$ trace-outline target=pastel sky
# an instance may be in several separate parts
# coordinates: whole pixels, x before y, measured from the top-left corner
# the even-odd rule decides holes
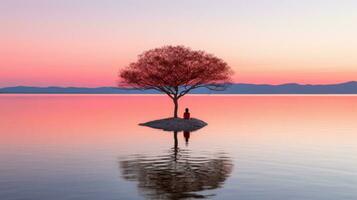
[[[38,86],[115,86],[118,70],[137,58],[135,57],[145,50],[166,45],[175,45],[180,44],[212,53],[228,62],[236,72],[234,79],[236,82],[253,83],[269,83],[273,84],[297,82],[302,83],[334,83],[357,80],[357,0],[175,0],[13,0],[0,0],[0,87],[21,85]]]

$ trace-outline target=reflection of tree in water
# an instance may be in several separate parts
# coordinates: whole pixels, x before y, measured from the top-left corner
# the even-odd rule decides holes
[[[167,154],[159,156],[145,156],[137,155],[129,159],[120,161],[120,167],[124,178],[131,181],[137,181],[139,190],[149,199],[170,199],[205,198],[212,195],[204,195],[196,193],[206,190],[215,189],[221,187],[226,179],[231,173],[233,166],[232,161],[224,153],[210,154],[202,154],[195,156],[188,150],[181,150],[176,146]]]

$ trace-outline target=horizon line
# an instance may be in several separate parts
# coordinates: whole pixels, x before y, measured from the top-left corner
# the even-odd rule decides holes
[[[245,83],[235,82],[230,84],[236,84],[255,85],[267,85],[274,86],[291,85],[296,84],[294,85],[311,86],[316,86],[333,85],[337,85],[349,83],[357,83],[357,81],[344,81],[346,82],[328,83],[324,83],[310,84],[306,83],[290,82],[278,84],[260,83]],[[95,87],[83,86],[57,86],[53,85],[47,86],[40,86],[22,85],[16,85],[14,86],[10,86],[0,87],[0,89],[6,88],[19,87],[28,87],[47,88],[53,87],[66,88],[122,88],[124,87],[112,86],[99,86]]]

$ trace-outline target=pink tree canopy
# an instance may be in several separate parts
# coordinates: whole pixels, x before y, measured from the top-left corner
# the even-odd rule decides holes
[[[175,112],[174,116],[177,117],[177,105],[178,99],[194,89],[201,87],[205,87],[212,90],[223,90],[230,83],[230,79],[233,72],[227,63],[211,54],[206,53],[203,51],[196,51],[183,46],[166,46],[149,50],[138,56],[138,60],[120,71],[120,81],[119,86],[129,87],[139,89],[154,89],[162,92],[168,95],[175,103]]]

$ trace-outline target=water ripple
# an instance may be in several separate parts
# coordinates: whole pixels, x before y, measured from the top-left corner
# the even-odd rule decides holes
[[[198,192],[220,188],[232,172],[233,162],[227,154],[221,152],[215,153],[201,153],[198,155],[194,155],[190,150],[173,148],[168,152],[162,155],[155,156],[147,155],[134,155],[120,160],[119,165],[124,179],[138,182],[138,188],[141,194],[148,199],[174,199],[201,198],[205,198],[216,195],[214,194],[201,194]]]

